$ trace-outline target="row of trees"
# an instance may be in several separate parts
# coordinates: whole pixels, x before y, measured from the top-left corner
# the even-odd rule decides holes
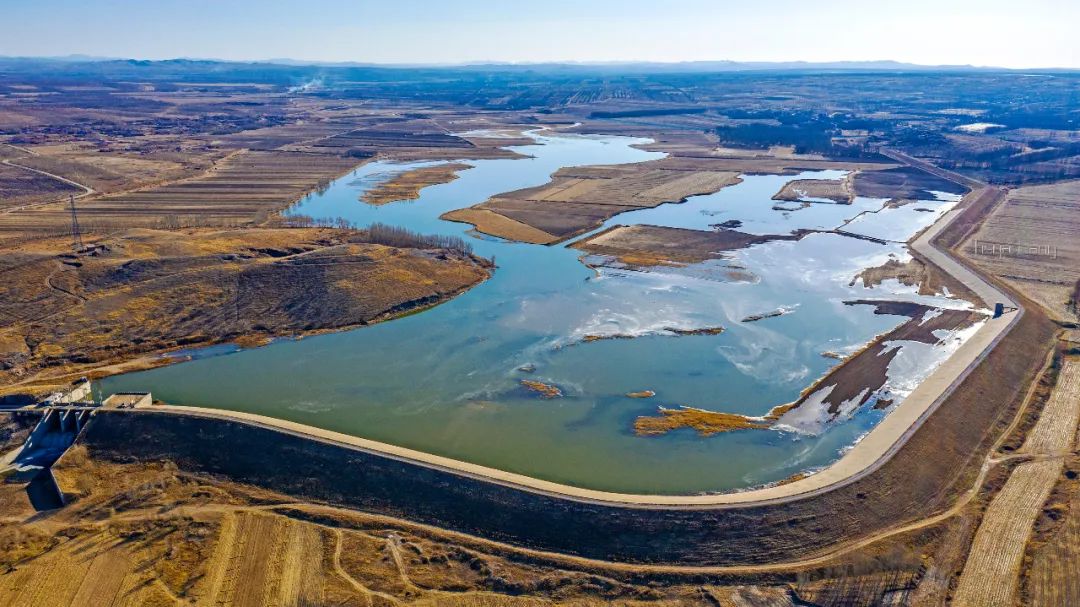
[[[460,237],[449,235],[434,235],[422,234],[402,227],[392,226],[380,223],[373,223],[366,230],[368,240],[372,243],[398,247],[421,248],[442,248],[452,250],[464,254],[472,254],[473,250],[472,245]]]
[[[306,215],[288,215],[281,217],[280,221],[287,227],[307,228],[312,227],[320,227],[344,229],[358,229],[355,223],[343,217],[322,217],[316,218]]]
[[[287,227],[322,227],[355,230],[362,241],[394,247],[430,249],[437,248],[447,249],[464,254],[473,254],[473,249],[471,244],[459,236],[431,234],[423,234],[409,229],[376,222],[365,228],[361,228],[354,222],[342,217],[328,218],[315,218],[305,215],[289,215],[282,218]]]
[[[1068,306],[1074,313],[1080,316],[1080,280],[1078,280],[1073,290]]]

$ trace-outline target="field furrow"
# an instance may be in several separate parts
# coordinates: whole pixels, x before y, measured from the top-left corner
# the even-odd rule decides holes
[[[1027,579],[1028,597],[1031,607],[1054,607],[1064,605],[1080,605],[1080,524],[1080,504],[1074,501],[1063,528],[1054,534],[1053,540],[1033,555],[1030,574]]]
[[[991,607],[1012,605],[1024,550],[1033,525],[1062,468],[1062,462],[1057,459],[1022,463],[1012,474],[1002,490],[991,503],[978,530],[962,574],[953,603],[955,607]]]
[[[1080,419],[1080,362],[1066,361],[1061,370],[1055,387],[1038,421],[1023,445],[1022,452],[1036,454],[1056,454],[1069,449],[1073,442]]]

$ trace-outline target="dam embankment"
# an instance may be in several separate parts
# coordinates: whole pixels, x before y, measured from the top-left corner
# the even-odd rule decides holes
[[[79,438],[91,456],[121,462],[172,461],[186,471],[269,488],[293,496],[401,518],[524,547],[610,561],[705,566],[745,565],[796,560],[856,538],[938,512],[973,484],[985,454],[1024,401],[1030,380],[1040,371],[1056,327],[1036,309],[1028,309],[1000,346],[994,348],[896,452],[872,472],[824,492],[777,503],[686,507],[600,503],[543,493],[309,436],[237,420],[161,410],[103,410],[95,414]]]

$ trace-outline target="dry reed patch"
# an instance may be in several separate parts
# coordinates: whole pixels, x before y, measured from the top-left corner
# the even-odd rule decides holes
[[[432,185],[448,183],[458,178],[457,172],[470,168],[470,165],[459,163],[447,163],[434,166],[418,168],[398,174],[368,190],[361,197],[361,201],[374,205],[380,205],[400,201],[413,200],[419,198],[421,189]]]
[[[672,409],[660,407],[657,416],[639,416],[634,423],[635,432],[640,436],[658,436],[681,428],[692,428],[705,437],[724,432],[747,429],[768,429],[771,424],[763,420],[737,414],[714,412],[686,407]]]
[[[849,204],[853,201],[855,194],[851,179],[824,180],[820,179],[804,179],[802,180],[793,180],[786,183],[777,194],[771,197],[775,200],[799,202],[805,202],[820,199],[830,200],[839,204]]]

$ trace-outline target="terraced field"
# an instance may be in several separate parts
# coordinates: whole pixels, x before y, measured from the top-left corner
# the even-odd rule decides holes
[[[1043,541],[1029,545],[1030,570],[1025,577],[1025,598],[1035,607],[1080,604],[1080,576],[1075,575],[1080,568],[1080,481],[1077,474],[1080,464],[1074,452],[1074,456],[1066,458],[1066,473],[1059,481],[1054,493],[1061,498],[1044,509],[1039,523],[1049,525],[1043,533]],[[1080,407],[1080,361],[1074,359],[1067,363],[1059,375],[1058,387],[1046,408],[1047,413],[1054,411],[1062,423],[1034,429],[1024,446],[1025,451],[1047,450],[1077,440],[1077,411]]]
[[[1063,364],[1056,385],[1040,417],[1040,421],[1031,431],[1021,449],[1023,453],[1052,455],[1062,453],[1072,445],[1080,422],[1080,361],[1068,360]]]
[[[324,547],[322,534],[318,528],[283,518],[259,513],[224,513],[216,549],[207,566],[205,593],[201,600],[208,604],[242,607],[258,607],[269,605],[319,604],[323,599],[322,567]]]
[[[44,607],[74,605],[109,605],[118,594],[137,594],[144,599],[149,599],[161,591],[155,588],[139,590],[138,577],[131,575],[137,556],[118,538],[99,536],[71,540],[61,548],[53,551],[33,568],[0,578],[0,605],[14,607],[32,605]]]
[[[311,190],[356,166],[358,160],[334,156],[283,152],[242,152],[227,157],[201,176],[142,190],[81,201],[78,205],[81,223],[86,231],[105,231],[136,227],[184,227],[252,224],[283,208]],[[70,220],[67,204],[54,204],[0,216],[0,233],[51,233],[67,231]]]
[[[1030,568],[1026,575],[1024,591],[1024,597],[1032,607],[1056,607],[1066,605],[1080,605],[1080,576],[1076,575],[1080,568],[1080,494],[1075,479],[1067,483],[1072,497],[1061,507],[1054,508],[1051,513],[1064,519],[1059,526],[1053,528],[1046,542],[1029,550]],[[1079,462],[1074,459],[1071,470],[1075,470]]]

